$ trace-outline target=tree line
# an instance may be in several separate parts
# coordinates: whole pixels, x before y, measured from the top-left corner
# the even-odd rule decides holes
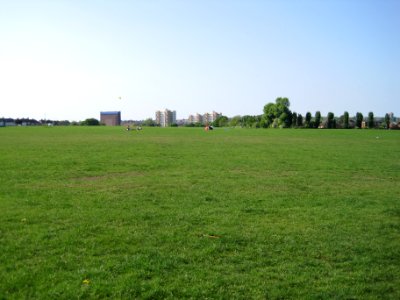
[[[60,120],[40,119],[39,121],[35,119],[25,118],[0,118],[0,127],[5,126],[22,126],[20,125],[29,126],[51,125],[54,126],[96,126],[101,125],[99,120],[93,118],[89,118],[82,121],[78,121]]]
[[[243,116],[236,116],[230,119],[225,116],[219,118],[212,124],[217,127],[231,126],[233,127],[238,126],[252,128],[323,128],[332,129],[341,128],[345,129],[354,128],[391,128],[391,119],[388,113],[381,122],[377,122],[373,112],[369,112],[366,119],[361,112],[357,112],[355,116],[351,118],[346,110],[343,115],[336,117],[333,112],[329,112],[326,117],[322,117],[320,111],[316,111],[313,117],[309,111],[304,115],[290,110],[290,102],[288,98],[279,97],[275,101],[275,103],[268,103],[264,106],[262,115],[251,116],[247,115]]]

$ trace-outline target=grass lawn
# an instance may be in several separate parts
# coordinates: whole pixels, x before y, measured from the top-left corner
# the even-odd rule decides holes
[[[146,298],[289,299],[301,298],[314,299],[336,298],[341,299],[400,299],[400,131],[355,130],[280,130],[218,129],[208,132],[198,128],[146,128],[140,132],[127,132],[121,127],[0,127],[0,299]]]

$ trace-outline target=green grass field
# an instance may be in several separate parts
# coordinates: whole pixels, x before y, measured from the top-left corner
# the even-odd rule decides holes
[[[0,129],[0,299],[152,298],[243,299],[328,299],[400,299],[400,131],[356,130],[282,130],[219,129],[208,132],[194,128],[146,128],[140,132],[128,132],[120,127],[16,127]]]

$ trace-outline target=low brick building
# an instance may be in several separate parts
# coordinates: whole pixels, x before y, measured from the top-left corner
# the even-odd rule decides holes
[[[121,112],[119,111],[109,111],[105,112],[101,112],[100,115],[100,123],[101,123],[107,126],[120,126],[121,124]]]

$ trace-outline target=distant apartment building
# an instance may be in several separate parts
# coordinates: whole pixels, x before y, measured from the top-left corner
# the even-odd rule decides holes
[[[196,115],[195,113],[194,119],[194,123],[203,123],[203,116],[197,113]]]
[[[189,115],[188,120],[187,118],[187,123],[192,124],[190,123],[195,123],[194,120],[194,116],[193,115]]]
[[[209,113],[204,113],[202,117],[204,125],[205,124],[213,123],[212,122],[212,115]]]
[[[156,111],[155,118],[156,116],[156,123],[162,127],[166,127],[170,126],[175,123],[176,123],[176,111],[173,111],[166,109],[163,111]]]
[[[223,114],[219,113],[218,113],[214,111],[211,113],[205,113],[203,116],[203,122],[206,123],[211,123],[215,121],[215,120]]]
[[[223,114],[219,113],[218,113],[214,111],[211,113],[206,113],[202,115],[198,114],[198,113],[194,115],[189,115],[187,122],[190,123],[196,123],[209,124],[213,122],[219,117]]]
[[[214,111],[212,113],[213,122],[217,119],[222,116],[222,113],[218,113]]]
[[[120,126],[121,124],[121,112],[119,111],[109,111],[105,112],[101,112],[100,115],[100,123],[101,123],[107,126]]]

